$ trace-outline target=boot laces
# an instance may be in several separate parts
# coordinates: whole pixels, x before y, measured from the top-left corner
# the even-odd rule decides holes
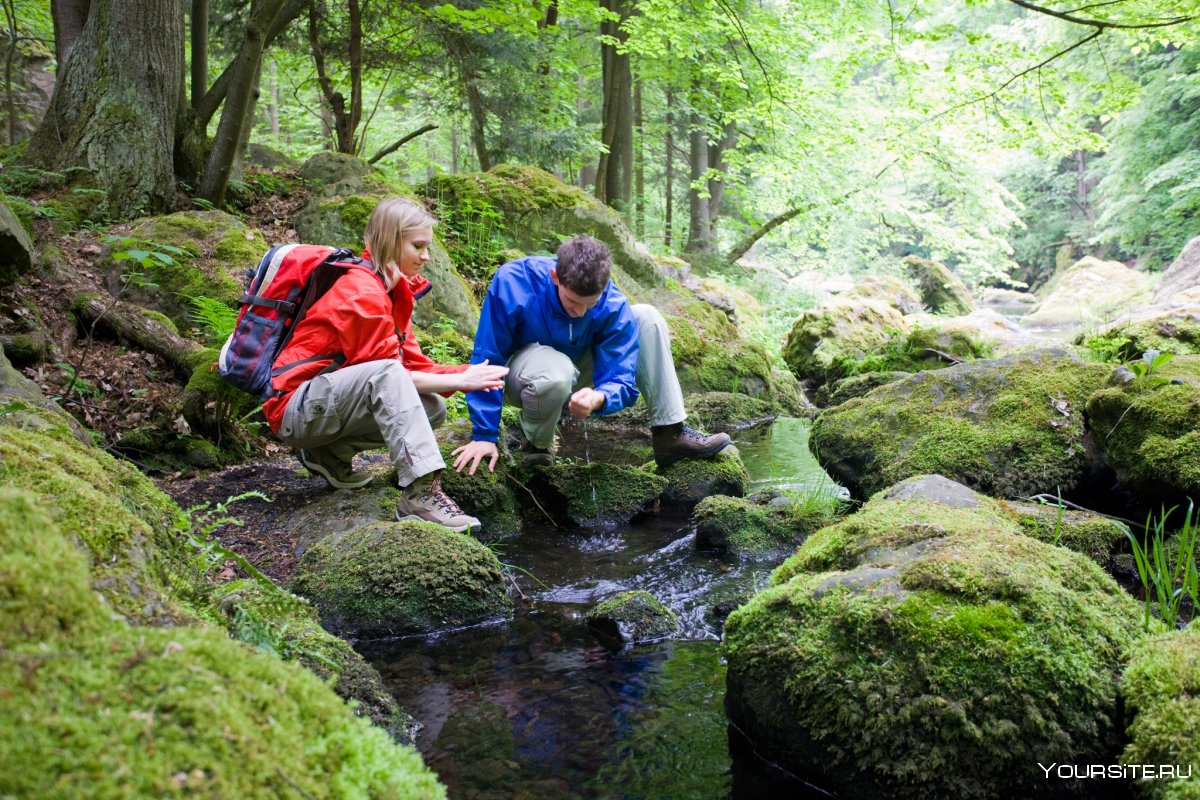
[[[681,436],[688,439],[699,442],[708,438],[709,437],[693,429],[688,426],[684,425],[681,432]]]
[[[445,493],[440,484],[440,480],[435,480],[431,484],[426,495],[421,499],[430,501],[434,504],[451,515],[458,516],[463,513],[457,503]]]

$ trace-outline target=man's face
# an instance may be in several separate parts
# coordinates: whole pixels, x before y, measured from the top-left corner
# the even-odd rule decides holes
[[[560,283],[555,269],[550,269],[551,280],[557,288],[558,295],[564,309],[571,318],[581,318],[598,303],[602,293],[588,296],[578,294]]]

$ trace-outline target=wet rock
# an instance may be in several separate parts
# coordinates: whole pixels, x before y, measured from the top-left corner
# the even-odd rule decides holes
[[[815,783],[848,797],[1031,797],[1043,789],[1042,776],[1030,763],[1113,763],[1122,745],[1117,681],[1126,645],[1142,636],[1141,606],[1088,557],[1026,537],[999,505],[982,496],[972,508],[964,490],[929,477],[875,497],[858,512],[811,535],[771,576],[771,587],[734,612],[725,623],[728,715],[761,754]],[[1094,785],[1064,783],[1055,789],[1066,795],[1090,796]]]
[[[679,623],[674,613],[648,592],[638,590],[624,592],[603,601],[590,610],[586,615],[587,624],[610,644],[629,645],[671,637],[679,633]]]
[[[663,496],[664,501],[682,505],[692,505],[711,495],[724,495],[734,497],[744,496],[749,482],[749,476],[735,446],[731,445],[710,458],[683,460],[664,468],[649,463],[645,468],[668,480]]]
[[[894,332],[906,331],[908,326],[902,313],[891,305],[879,299],[836,296],[827,300],[815,309],[805,312],[793,325],[783,345],[782,357],[796,377],[817,387],[832,378],[845,377],[845,373],[830,372],[836,361],[863,358],[868,351],[886,344]]]
[[[1060,488],[1064,496],[1084,496],[1103,469],[1085,426],[1083,409],[1092,393],[1102,387],[1110,369],[1104,365],[1085,362],[1064,350],[1048,349],[999,359],[983,360],[914,375],[822,412],[813,425],[810,447],[825,469],[856,498],[865,498],[911,475],[941,474],[991,496],[1024,497]]]
[[[911,256],[903,260],[910,277],[917,282],[922,302],[930,311],[949,316],[970,314],[975,308],[975,303],[966,285],[943,264],[926,259]]]
[[[325,629],[343,636],[375,637],[430,632],[504,618],[513,613],[500,565],[492,551],[469,536],[452,533],[440,526],[421,522],[375,522],[349,531],[330,534],[307,550],[298,563],[290,585],[292,590],[311,600]]]
[[[1101,447],[1122,485],[1135,492],[1147,503],[1186,504],[1188,498],[1200,498],[1200,355],[1178,356],[1155,370],[1152,374],[1107,387],[1091,395],[1086,407],[1093,435]]]
[[[609,527],[626,523],[637,515],[654,507],[669,484],[666,479],[641,468],[600,463],[584,464],[569,464],[560,460],[550,467],[536,469],[536,481],[529,487],[542,498],[542,506],[553,514],[559,514],[570,524],[582,527]]]
[[[714,550],[745,558],[758,557],[789,551],[799,544],[813,531],[830,520],[830,509],[807,505],[798,494],[771,492],[744,498],[719,496],[709,496],[699,502],[693,513],[696,529],[695,547],[702,550]]]

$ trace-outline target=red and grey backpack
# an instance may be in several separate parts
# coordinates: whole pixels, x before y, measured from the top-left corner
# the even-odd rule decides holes
[[[314,245],[290,244],[273,247],[265,254],[256,270],[247,271],[248,289],[241,299],[241,308],[233,332],[221,350],[218,362],[218,374],[236,387],[265,400],[272,395],[271,381],[273,363],[290,339],[293,331],[308,310],[349,269],[364,269],[374,274],[373,265],[358,258],[348,249]]]

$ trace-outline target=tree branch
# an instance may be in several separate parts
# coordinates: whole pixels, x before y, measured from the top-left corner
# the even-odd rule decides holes
[[[1026,9],[1072,23],[1096,28],[1098,33],[1106,29],[1142,29],[1167,27],[1191,20],[1193,17],[1187,16],[1152,22],[1133,24],[1120,23],[1089,19],[1074,16],[1074,12],[1062,12],[1040,6],[1024,0],[1008,0],[1013,4]],[[1089,6],[1079,10],[1085,10],[1099,6]],[[1107,5],[1107,3],[1102,3],[1098,5]]]
[[[438,125],[426,124],[420,128],[404,136],[392,144],[379,150],[375,155],[368,159],[368,164],[373,164],[395,151],[408,142],[430,131],[437,129]]]

